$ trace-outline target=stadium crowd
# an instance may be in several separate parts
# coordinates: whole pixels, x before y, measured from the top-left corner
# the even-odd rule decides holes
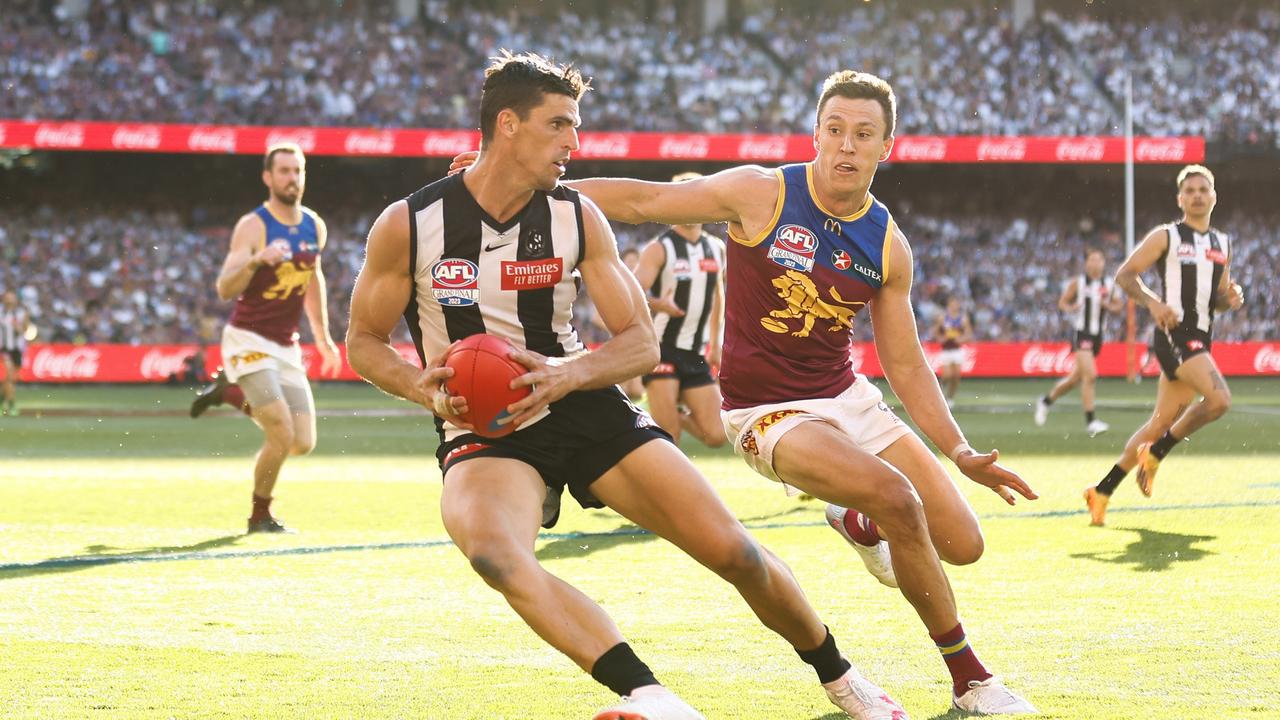
[[[0,20],[0,117],[239,124],[435,127],[474,127],[473,96],[484,58],[500,48],[532,49],[576,62],[595,78],[596,92],[582,110],[589,130],[806,132],[818,83],[836,67],[860,67],[883,75],[894,83],[901,98],[900,132],[927,134],[1118,134],[1123,74],[1134,71],[1137,127],[1144,134],[1200,134],[1212,139],[1275,145],[1280,129],[1280,12],[1248,2],[1228,12],[1185,14],[1169,9],[1138,21],[1087,14],[1060,16],[1046,9],[1016,28],[1008,10],[996,11],[976,0],[931,8],[889,3],[859,4],[822,12],[801,3],[744,16],[713,32],[700,32],[690,6],[658,1],[635,6],[544,3],[491,11],[492,4],[427,0],[418,19],[396,17],[392,3],[296,2],[290,5],[229,0],[94,0],[84,18],[63,17],[60,5],[38,0],[12,0]]]
[[[149,212],[100,208],[60,209],[44,206],[25,213],[9,213],[0,229],[0,287],[16,289],[45,342],[216,343],[231,306],[216,299],[212,279],[224,256],[233,213],[201,211],[187,218],[174,211]],[[1078,219],[981,214],[940,216],[902,208],[895,217],[912,241],[916,264],[916,303],[921,326],[927,326],[952,293],[964,299],[980,340],[1060,340],[1068,337],[1068,319],[1056,309],[1056,299],[1069,275],[1080,272],[1085,248],[1098,245],[1108,254],[1108,271],[1113,273],[1124,255],[1121,234]],[[1280,289],[1273,280],[1280,274],[1280,218],[1223,215],[1214,222],[1240,241],[1234,248],[1232,274],[1245,288],[1249,303],[1243,312],[1221,314],[1215,336],[1225,341],[1280,337],[1280,320],[1272,309],[1280,303]],[[324,260],[334,337],[344,337],[349,297],[362,260],[364,239],[373,216],[340,211],[325,214],[331,233]],[[659,232],[657,227],[617,225],[621,247],[638,246]],[[590,305],[582,302],[576,327],[590,340],[603,340],[602,330],[590,321]],[[856,327],[861,338],[870,338],[866,321]],[[1112,332],[1118,332],[1119,320],[1114,318]]]

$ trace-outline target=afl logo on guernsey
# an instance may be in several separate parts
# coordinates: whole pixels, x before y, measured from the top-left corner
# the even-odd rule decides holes
[[[473,262],[461,259],[445,259],[434,264],[431,271],[433,296],[441,305],[452,306],[470,306],[476,304],[480,298],[478,283],[478,268]]]
[[[778,229],[767,256],[776,263],[790,269],[807,272],[812,271],[818,240],[814,233],[805,227],[793,224],[788,224]]]

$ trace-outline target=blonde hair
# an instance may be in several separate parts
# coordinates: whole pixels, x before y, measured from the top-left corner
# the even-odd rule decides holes
[[[1199,175],[1204,177],[1208,182],[1212,190],[1215,186],[1215,178],[1211,171],[1205,166],[1198,164],[1192,164],[1184,167],[1177,175],[1176,186],[1180,190],[1184,181],[1191,176]]]

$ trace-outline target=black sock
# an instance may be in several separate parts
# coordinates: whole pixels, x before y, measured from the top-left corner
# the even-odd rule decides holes
[[[851,664],[841,656],[833,637],[828,629],[825,639],[817,648],[807,651],[796,651],[800,658],[815,669],[821,683],[827,683],[839,679],[849,670]]]
[[[1051,406],[1054,402],[1054,401],[1049,394],[1045,394],[1040,401],[1047,406]]]
[[[1150,450],[1151,454],[1157,458],[1162,460],[1176,445],[1180,440],[1176,438],[1172,435],[1171,431],[1168,431],[1152,444]]]
[[[627,643],[623,642],[612,647],[597,659],[591,669],[592,678],[620,696],[627,696],[638,687],[659,684],[649,667],[639,659]]]
[[[1127,475],[1127,471],[1122,469],[1117,463],[1109,472],[1106,476],[1096,487],[1099,493],[1110,496]]]
[[[1094,422],[1095,417],[1095,410],[1085,410],[1086,424]]]

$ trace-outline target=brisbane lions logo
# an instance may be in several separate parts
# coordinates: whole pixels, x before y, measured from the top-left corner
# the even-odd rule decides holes
[[[300,296],[305,292],[313,274],[313,267],[300,267],[292,261],[286,261],[275,267],[276,282],[263,292],[263,298],[269,300],[281,300],[288,299],[296,291]]]
[[[782,319],[803,319],[802,329],[790,333],[795,337],[809,337],[816,320],[821,319],[830,322],[829,332],[838,332],[851,329],[853,317],[866,303],[845,301],[833,286],[829,291],[837,304],[830,303],[822,299],[813,281],[805,274],[789,269],[786,273],[773,279],[772,284],[786,303],[786,309],[773,311],[760,320],[763,327],[773,333],[787,333],[788,327]]]

